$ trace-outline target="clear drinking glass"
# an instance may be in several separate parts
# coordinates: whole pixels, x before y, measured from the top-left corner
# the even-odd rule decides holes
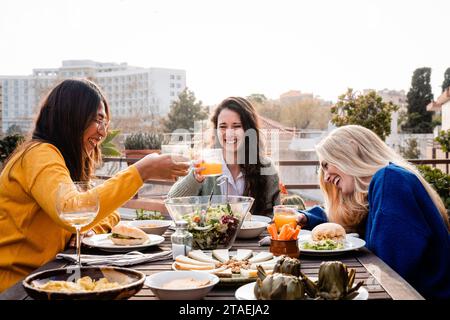
[[[273,207],[273,220],[279,232],[284,224],[289,224],[294,228],[296,228],[297,224],[296,220],[298,215],[297,211],[297,207],[294,205],[278,205]]]
[[[204,176],[217,176],[223,174],[222,167],[222,149],[202,149],[199,155],[201,162],[196,165],[206,168],[200,173]]]
[[[76,228],[76,241],[78,265],[81,269],[80,250],[81,245],[80,232],[81,228],[91,223],[97,215],[99,210],[99,198],[98,193],[94,188],[94,183],[90,182],[72,182],[68,183],[59,183],[56,199],[56,206],[60,219],[65,223]]]

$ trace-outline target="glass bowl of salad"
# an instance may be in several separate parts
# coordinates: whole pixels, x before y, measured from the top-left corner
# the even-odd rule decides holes
[[[219,196],[198,196],[170,198],[165,200],[165,204],[171,217],[175,221],[180,220],[184,220],[188,222],[188,229],[193,235],[193,247],[197,249],[207,250],[218,249],[228,249],[232,246],[244,220],[254,201],[253,197],[233,196]]]

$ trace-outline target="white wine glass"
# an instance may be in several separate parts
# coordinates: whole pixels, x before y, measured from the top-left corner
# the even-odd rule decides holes
[[[56,206],[60,219],[65,223],[75,228],[76,230],[76,246],[78,266],[81,268],[80,250],[81,246],[81,228],[91,223],[97,215],[99,210],[99,198],[97,190],[94,187],[94,183],[90,182],[72,182],[66,183],[64,182],[59,184],[56,197]]]

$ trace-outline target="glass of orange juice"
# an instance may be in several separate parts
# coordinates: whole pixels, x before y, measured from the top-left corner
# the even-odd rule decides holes
[[[290,224],[293,228],[296,228],[297,224],[297,207],[294,205],[278,205],[273,207],[273,220],[278,230],[278,232],[281,230],[282,226],[286,224]]]
[[[196,165],[206,168],[201,172],[202,175],[207,176],[217,176],[223,174],[222,167],[222,149],[203,149],[201,152],[201,163]]]

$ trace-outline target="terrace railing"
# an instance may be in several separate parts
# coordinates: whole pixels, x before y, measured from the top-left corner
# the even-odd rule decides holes
[[[444,165],[445,169],[443,171],[448,174],[449,172],[450,159],[410,159],[408,161],[414,164],[419,165],[423,164],[428,165],[435,167],[438,165]],[[312,166],[318,168],[320,162],[316,160],[282,160],[277,162],[277,166]],[[306,184],[287,184],[284,186],[288,189],[319,189],[319,184],[308,183]],[[129,159],[121,158],[105,157],[103,159],[105,163],[110,162],[118,162],[126,164],[128,161],[135,162],[140,159]],[[175,181],[159,180],[148,180],[144,183],[149,184],[156,184],[164,186],[171,186]],[[109,176],[99,176],[100,179],[105,179],[109,178]]]

